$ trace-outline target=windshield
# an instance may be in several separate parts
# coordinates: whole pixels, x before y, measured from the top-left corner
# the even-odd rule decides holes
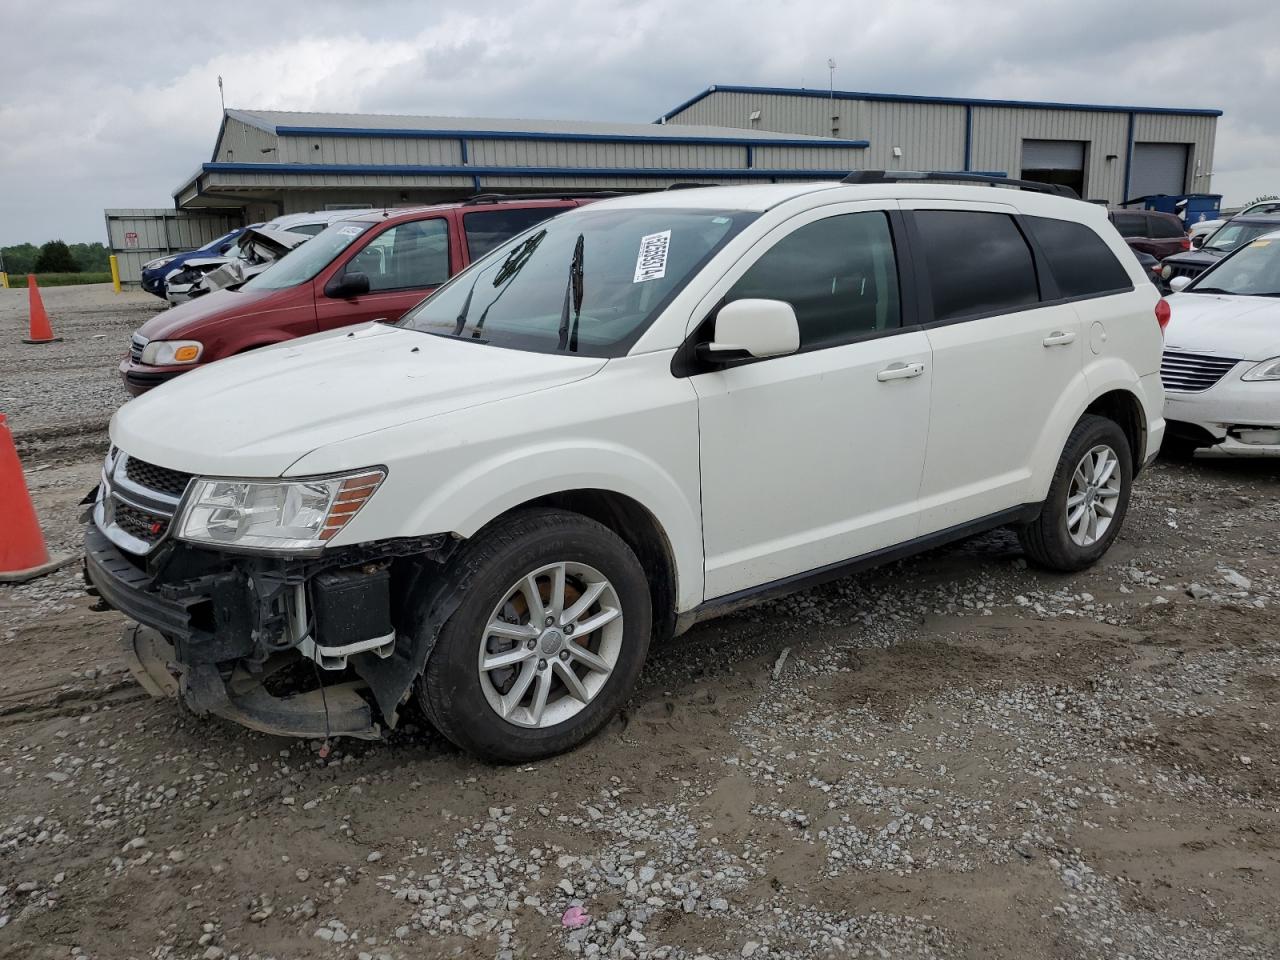
[[[1280,296],[1280,239],[1263,238],[1254,240],[1201,276],[1184,292],[1199,293],[1219,293],[1250,296]]]
[[[758,215],[741,211],[660,209],[584,209],[560,215],[508,240],[403,317],[400,325],[414,330],[536,352],[565,352],[598,357],[623,356],[664,306],[724,243]]]
[[[242,289],[267,291],[284,289],[311,280],[368,228],[370,224],[358,221],[336,223],[282,257],[268,269],[246,283]]]
[[[1211,235],[1202,248],[1221,253],[1229,252],[1257,237],[1280,229],[1280,223],[1252,223],[1228,222]]]

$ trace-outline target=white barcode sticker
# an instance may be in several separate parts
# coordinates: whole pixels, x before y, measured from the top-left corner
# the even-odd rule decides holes
[[[666,268],[671,236],[671,230],[645,236],[641,238],[633,282],[636,283],[665,277]]]

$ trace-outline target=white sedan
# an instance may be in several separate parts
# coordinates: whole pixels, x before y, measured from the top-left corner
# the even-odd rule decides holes
[[[1192,281],[1180,276],[1172,281],[1171,313],[1161,371],[1166,394],[1164,452],[1188,457],[1198,449],[1210,448],[1227,454],[1280,456],[1280,231],[1249,242]]]

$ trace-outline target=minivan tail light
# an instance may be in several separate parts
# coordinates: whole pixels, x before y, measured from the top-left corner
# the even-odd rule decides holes
[[[1166,299],[1161,298],[1157,303],[1154,311],[1162,336],[1171,318],[1171,309],[1169,304]]]
[[[1191,241],[1189,237],[1183,237],[1181,241],[1181,249],[1184,251],[1189,251],[1192,247]]]

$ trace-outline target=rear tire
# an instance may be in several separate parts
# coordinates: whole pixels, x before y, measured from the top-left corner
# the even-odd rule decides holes
[[[1133,476],[1132,455],[1126,435],[1114,421],[1099,416],[1085,414],[1068,437],[1038,519],[1019,529],[1019,539],[1029,559],[1042,568],[1063,572],[1077,571],[1096,563],[1117,537],[1127,513]]]
[[[644,571],[632,550],[610,529],[581,515],[554,509],[532,509],[513,514],[478,533],[451,562],[443,588],[461,595],[459,605],[441,628],[415,693],[432,724],[454,744],[486,760],[522,763],[570,750],[594,734],[616,714],[635,684],[647,654],[652,626],[650,594]]]

